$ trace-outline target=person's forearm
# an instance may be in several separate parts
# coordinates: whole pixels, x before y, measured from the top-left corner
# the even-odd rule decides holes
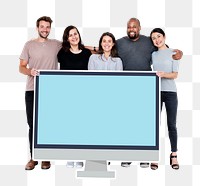
[[[29,69],[23,66],[19,66],[19,72],[25,75],[31,75],[31,69]]]
[[[98,47],[92,46],[86,46],[84,47],[88,49],[93,53],[97,53],[98,51]]]
[[[162,72],[158,71],[157,74],[159,77],[164,78],[172,79],[176,79],[178,75],[178,72],[166,73],[168,72]]]
[[[171,72],[173,73],[164,73],[164,78],[172,79],[176,79],[177,77],[177,73]]]

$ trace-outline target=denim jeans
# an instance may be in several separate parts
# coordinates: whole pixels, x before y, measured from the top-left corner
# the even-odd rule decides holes
[[[33,135],[33,114],[34,98],[34,91],[26,91],[25,94],[25,99],[26,109],[27,121],[29,128],[29,141],[30,149],[31,159],[32,157],[32,151]]]
[[[163,103],[165,103],[166,110],[167,116],[167,122],[169,137],[171,145],[171,150],[172,152],[176,152],[177,150],[177,131],[176,122],[177,112],[178,102],[177,93],[175,92],[161,91],[161,110],[162,108]]]

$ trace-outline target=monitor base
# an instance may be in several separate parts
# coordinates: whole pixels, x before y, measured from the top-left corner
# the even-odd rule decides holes
[[[88,177],[105,178],[115,178],[115,172],[113,171],[107,171],[107,161],[97,161],[87,160],[85,164],[85,170],[83,171],[77,171],[77,177]]]

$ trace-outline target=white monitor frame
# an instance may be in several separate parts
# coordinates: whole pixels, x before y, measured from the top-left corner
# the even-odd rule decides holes
[[[160,112],[160,78],[157,77],[155,72],[127,71],[71,71],[53,70],[55,71],[41,70],[35,80],[35,94],[34,117],[34,134],[33,157],[37,160],[87,160],[102,161],[107,160],[112,161],[159,161],[159,134]],[[127,77],[134,78],[150,78],[150,82],[154,88],[145,93],[144,95],[155,101],[153,106],[149,106],[150,110],[154,109],[153,113],[155,113],[154,119],[155,121],[154,131],[155,135],[154,144],[150,145],[140,145],[104,144],[100,145],[79,143],[75,144],[66,144],[62,142],[61,144],[55,143],[51,143],[51,138],[48,143],[40,143],[40,134],[42,139],[48,136],[48,125],[45,125],[45,118],[49,116],[47,112],[45,116],[45,111],[41,111],[41,110],[51,106],[54,111],[52,112],[57,112],[55,107],[49,103],[54,103],[57,98],[63,94],[55,94],[55,98],[48,96],[52,90],[52,86],[56,86],[56,89],[62,89],[55,92],[66,91],[64,90],[68,85],[63,85],[61,81],[62,77],[76,78],[76,82],[79,83],[77,79],[80,79],[82,84],[82,79],[87,76],[93,78],[97,77],[100,79],[99,86],[101,86],[102,93],[107,91],[103,90],[104,86],[104,81],[101,85],[101,76],[105,80],[111,76],[113,83],[119,83],[120,86],[128,81],[132,82],[132,80],[122,80]],[[42,129],[39,125],[43,124],[47,127],[45,132],[39,134],[38,130],[41,131]],[[116,138],[114,124],[109,134],[115,138]],[[137,85],[130,84],[122,87],[126,89],[133,85],[137,89]],[[121,99],[127,95],[116,95]],[[101,95],[108,96],[111,92],[103,94]],[[55,81],[51,81],[54,77],[58,79]],[[52,118],[52,120],[59,116],[55,113],[55,118]],[[142,81],[145,88],[145,81]],[[122,132],[126,133],[127,128]],[[66,107],[69,106],[66,101]],[[46,81],[42,81],[44,77]],[[60,128],[63,126],[58,124]],[[76,131],[72,132],[76,135]],[[51,134],[53,140],[54,135]],[[122,81],[119,82],[119,77]],[[127,92],[123,91],[120,94]],[[104,138],[103,133],[101,138]],[[123,122],[122,125],[126,126]],[[80,90],[80,96],[81,94],[81,88]],[[86,123],[86,120],[82,121]],[[43,102],[44,96],[45,100]],[[87,96],[88,101],[90,101]],[[51,113],[51,118],[53,114]]]

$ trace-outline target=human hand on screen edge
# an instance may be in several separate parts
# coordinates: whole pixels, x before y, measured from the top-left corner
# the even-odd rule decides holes
[[[33,76],[37,76],[38,75],[38,71],[36,69],[32,68],[31,71],[31,75]]]

